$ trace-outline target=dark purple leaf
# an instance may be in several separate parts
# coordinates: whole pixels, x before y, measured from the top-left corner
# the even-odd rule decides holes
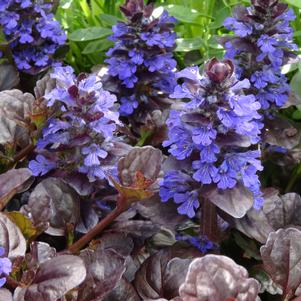
[[[109,233],[102,235],[100,239],[98,240],[99,248],[106,250],[109,249],[113,250],[124,258],[125,260],[126,271],[124,272],[123,276],[126,280],[131,281],[135,278],[135,274],[139,267],[139,266],[134,260],[131,255],[134,249],[134,243],[133,239],[129,236],[125,234],[121,233],[116,233],[112,232],[114,233]]]
[[[81,196],[89,196],[94,191],[93,184],[89,182],[89,181],[85,175],[77,173],[71,173],[69,176],[69,174],[65,177],[61,179],[68,184],[70,186]]]
[[[175,227],[186,219],[185,217],[177,213],[177,205],[172,202],[162,203],[160,199],[155,196],[148,200],[143,201],[139,202],[134,205],[137,210],[139,214],[146,218],[151,220],[155,224],[169,228],[173,230],[175,229]]]
[[[121,279],[126,269],[125,264],[125,259],[117,253],[112,249],[102,249],[101,245],[94,251],[87,249],[81,252],[81,258],[84,260],[87,271],[87,276],[84,282],[81,286],[78,299],[80,301],[96,301],[101,300],[105,295],[113,290],[117,285]]]
[[[55,88],[56,82],[56,80],[52,78],[51,78],[49,74],[47,74],[41,79],[37,81],[34,90],[35,97],[38,99],[43,97],[44,95],[48,93]]]
[[[6,63],[2,63],[0,66],[0,91],[9,90],[15,87],[19,84],[19,74],[15,67],[10,64]]]
[[[128,187],[135,183],[136,179],[136,172],[142,172],[143,176],[150,180],[156,181],[160,175],[162,162],[163,158],[161,151],[150,146],[144,147],[136,147],[131,150],[125,157],[119,160],[118,165],[118,174],[121,184]]]
[[[49,227],[46,231],[47,234],[60,236],[65,234],[65,227],[67,223],[73,224],[77,224],[79,220],[79,198],[74,190],[60,179],[56,178],[47,178],[37,185],[30,196],[28,204],[21,209],[30,217],[31,217],[35,225],[39,225],[49,223]]]
[[[23,235],[20,230],[4,213],[0,213],[0,246],[4,248],[5,250],[5,256],[10,257],[8,258],[13,259],[16,257],[20,256],[24,256],[26,251],[26,241]]]
[[[80,285],[86,277],[86,269],[83,261],[79,256],[66,255],[62,255],[43,262],[39,267],[33,281],[29,287],[23,288],[20,287],[16,289],[14,296],[14,301],[56,301],[63,296],[69,291]]]
[[[76,227],[76,231],[83,233],[86,233],[94,227],[99,221],[99,216],[96,212],[93,207],[93,203],[88,201],[84,201],[80,203],[80,221]]]
[[[288,300],[295,295],[297,296],[301,294],[301,243],[300,245],[301,237],[301,231],[295,228],[288,228],[286,229],[280,229],[275,232],[270,233],[266,243],[260,250],[264,267],[267,272],[276,284],[280,286]]]
[[[13,145],[18,145],[21,147],[25,147],[31,142],[29,129],[25,127],[26,121],[30,116],[35,99],[32,94],[26,93],[23,94],[20,90],[9,90],[0,92],[0,144],[3,145],[10,143]]]
[[[296,147],[300,143],[301,133],[300,129],[296,124],[291,121],[278,117],[273,119],[270,119],[265,122],[265,130],[263,138],[266,142],[272,145],[280,146],[289,149]]]
[[[185,281],[181,286],[179,290],[179,296],[185,301],[190,301],[194,300],[201,301],[223,301],[227,300],[246,301],[254,301],[259,292],[260,285],[255,279],[249,278],[247,270],[243,267],[238,265],[231,259],[225,256],[211,255],[206,255],[205,257],[194,259],[190,265],[187,273]]]
[[[161,151],[150,146],[144,147],[135,147],[124,157],[118,161],[118,176],[120,183],[111,177],[111,181],[121,196],[129,202],[134,202],[148,199],[154,195],[154,193],[158,191],[159,185],[159,180],[158,178],[161,174],[161,168],[163,157]]]
[[[31,268],[37,267],[44,262],[45,262],[56,256],[56,251],[54,248],[50,247],[50,245],[44,242],[40,242],[36,241],[30,244],[30,253],[26,254],[26,259],[27,265]]]
[[[98,241],[102,249],[112,249],[118,253],[119,254],[125,257],[130,255],[134,248],[134,243],[132,238],[122,233],[109,233],[102,235],[100,239]]]
[[[254,200],[253,194],[246,188],[242,185],[238,183],[233,189],[221,190],[214,188],[207,191],[204,195],[205,197],[219,208],[227,213],[231,216],[235,218],[242,218],[250,208],[252,208]]]
[[[270,232],[273,232],[281,228],[285,228],[291,226],[301,226],[301,217],[299,213],[301,210],[301,197],[295,193],[290,193],[280,196],[277,190],[271,189],[265,191],[264,197],[265,201],[261,210],[251,208],[243,218],[234,220],[235,227],[249,237],[253,238],[262,243],[265,243]]]
[[[10,170],[5,173],[0,175],[0,210],[2,210],[14,195],[21,192],[25,191],[30,187],[34,180],[34,179],[30,170],[26,168],[21,168],[19,169],[14,169]]]
[[[184,249],[186,248],[178,249],[174,247],[162,250],[154,254],[144,261],[137,273],[134,284],[138,293],[143,300],[148,299],[154,299],[165,298],[170,299],[178,296],[178,291],[179,287],[184,281],[188,267],[193,258],[201,254],[194,249]]]
[[[169,300],[165,299],[166,298],[152,299],[145,299],[142,301],[184,301],[183,299],[177,296],[178,297],[173,298]]]
[[[11,292],[4,288],[0,288],[0,301],[13,301],[13,300]]]
[[[108,294],[107,294],[103,300],[104,301],[139,301],[141,300],[138,295],[132,284],[130,283],[126,280],[122,278],[119,282],[117,286]]]
[[[113,141],[112,144],[112,149],[111,151],[112,155],[113,155],[120,158],[121,157],[125,156],[134,148],[128,144],[125,143],[120,141]]]
[[[120,232],[142,238],[148,238],[152,236],[160,230],[160,227],[149,221],[137,220],[129,220],[127,221],[117,222],[110,228],[115,232]]]
[[[130,219],[131,219],[136,216],[137,212],[137,211],[134,207],[133,205],[132,207],[131,207],[127,210],[121,214],[116,218],[116,221],[120,221],[120,222],[129,220]]]

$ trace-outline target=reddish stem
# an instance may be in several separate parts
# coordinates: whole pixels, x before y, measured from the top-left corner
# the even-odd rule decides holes
[[[210,201],[206,199],[203,199],[202,206],[201,224],[200,227],[200,234],[207,237],[210,240],[214,242],[218,242],[218,230],[217,215],[216,206]]]
[[[17,163],[29,155],[35,148],[36,147],[32,144],[29,144],[12,158],[10,164],[9,162],[8,167],[12,167]]]
[[[77,241],[69,247],[69,251],[72,253],[76,253],[86,245],[95,237],[98,235],[109,225],[122,213],[126,210],[127,210],[129,206],[126,200],[123,196],[118,196],[117,205],[115,209],[111,212],[103,219],[93,228],[87,233]]]
[[[12,288],[16,288],[20,285],[19,282],[12,278],[13,277],[8,276],[7,278],[6,276],[6,282],[8,286]]]

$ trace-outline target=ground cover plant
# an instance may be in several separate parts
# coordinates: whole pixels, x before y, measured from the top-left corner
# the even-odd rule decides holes
[[[301,301],[301,125],[301,0],[152,0],[63,0],[59,1],[29,0],[0,0],[0,301],[270,301]]]

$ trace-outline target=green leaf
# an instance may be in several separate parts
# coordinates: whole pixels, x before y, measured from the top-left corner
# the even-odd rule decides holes
[[[294,75],[291,81],[291,86],[292,90],[298,94],[300,97],[301,95],[301,73],[300,68],[299,66],[299,71]]]
[[[61,0],[60,3],[60,7],[63,9],[69,9],[71,7],[73,0]]]
[[[299,31],[295,31],[293,34],[294,37],[300,37],[301,35],[301,30]]]
[[[104,51],[105,51],[115,44],[111,41],[106,39],[100,39],[102,40],[98,40],[90,42],[89,43],[84,49],[82,53],[83,54],[88,55],[86,54],[98,53]]]
[[[175,17],[178,21],[180,21],[184,23],[190,23],[198,25],[200,25],[198,21],[199,18],[202,17],[213,19],[211,16],[206,15],[202,14],[196,10],[184,6],[176,5],[172,5],[174,4],[163,7],[168,11],[168,12],[171,16]]]
[[[209,25],[210,30],[211,29],[215,29],[219,28],[223,26],[223,23],[226,18],[231,15],[231,9],[228,7],[223,7],[223,8],[217,11],[215,15],[215,18],[214,22]]]
[[[113,15],[107,14],[100,14],[100,19],[109,26],[111,27],[117,23],[118,22],[123,20]]]
[[[111,30],[107,28],[97,27],[91,27],[89,28],[79,29],[71,33],[69,37],[70,40],[73,41],[81,42],[94,40],[103,38],[111,34],[112,32]]]
[[[9,212],[5,213],[9,218],[9,219],[17,225],[26,239],[28,240],[36,236],[38,232],[37,228],[35,227],[30,219],[21,213],[16,211],[12,211],[14,212]]]
[[[175,51],[180,52],[188,52],[194,50],[200,49],[203,45],[204,47],[204,42],[202,38],[198,37],[194,38],[178,39],[176,40],[177,44],[177,49],[176,47]]]
[[[301,1],[299,0],[284,0],[289,4],[295,6],[299,8],[301,8]]]
[[[297,110],[292,114],[292,118],[296,120],[301,120],[301,111]]]
[[[289,63],[281,67],[281,70],[282,74],[287,74],[296,70],[299,68],[299,63],[297,62],[295,63]]]

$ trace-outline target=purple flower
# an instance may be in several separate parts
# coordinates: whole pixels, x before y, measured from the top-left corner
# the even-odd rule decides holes
[[[205,72],[203,76],[198,75],[198,69],[190,67],[178,73],[177,77],[184,82],[176,87],[172,97],[182,96],[191,101],[179,106],[179,110],[172,110],[167,121],[168,131],[168,139],[163,144],[175,159],[183,161],[180,166],[184,168],[181,172],[171,170],[167,172],[161,185],[160,194],[162,201],[172,200],[178,204],[182,204],[178,208],[178,212],[193,217],[198,206],[198,198],[207,185],[223,190],[232,189],[239,183],[243,185],[254,194],[254,205],[259,203],[261,196],[260,187],[257,172],[263,170],[258,158],[261,153],[250,151],[245,147],[259,142],[261,126],[261,116],[258,112],[260,104],[253,95],[244,95],[242,90],[250,88],[250,82],[245,79],[241,81],[237,80],[232,62],[228,60],[220,61],[213,59],[205,65]]]
[[[218,170],[213,164],[207,163],[203,163],[200,161],[193,161],[192,167],[196,170],[198,170],[193,174],[193,178],[197,181],[203,184],[210,184],[212,183],[214,178],[216,178]]]
[[[198,193],[196,191],[188,192],[188,191],[184,193],[178,193],[174,195],[174,201],[176,204],[180,204],[180,205],[177,210],[179,214],[183,215],[187,215],[189,218],[193,218],[195,215],[195,210],[198,209],[199,205]]]
[[[192,130],[192,139],[194,143],[199,145],[208,146],[212,143],[213,140],[215,140],[217,134],[216,130],[213,129],[211,125],[207,126],[197,127]]]
[[[284,4],[277,1],[252,1],[252,7],[245,8],[240,6],[234,9],[233,17],[225,19],[224,26],[228,29],[234,31],[235,35],[226,39],[223,43],[226,49],[226,57],[233,59],[236,65],[237,76],[241,78],[249,77],[253,88],[246,92],[254,95],[261,104],[261,109],[266,110],[272,107],[280,107],[284,105],[288,98],[289,90],[286,77],[281,74],[281,67],[287,63],[288,59],[294,56],[293,51],[297,50],[296,46],[293,42],[293,31],[289,24],[295,17],[293,11]],[[280,93],[281,87],[285,87]]]
[[[81,74],[76,77],[72,68],[68,67],[55,67],[51,77],[57,80],[55,88],[44,96],[50,107],[59,104],[60,110],[56,111],[56,117],[49,119],[47,125],[43,130],[43,137],[37,141],[37,149],[51,159],[47,159],[41,155],[37,155],[36,160],[31,161],[29,166],[35,176],[43,175],[53,169],[61,170],[65,174],[78,172],[86,174],[89,181],[93,182],[99,179],[106,179],[105,170],[113,169],[112,165],[115,158],[110,152],[113,145],[115,132],[118,124],[121,124],[119,120],[119,113],[115,111],[116,97],[103,89],[102,83],[98,81],[95,75],[89,75]]]
[[[205,163],[212,163],[217,161],[217,155],[220,151],[219,147],[215,144],[212,143],[211,145],[207,146],[201,146],[200,149],[200,162]]]
[[[6,277],[11,273],[12,269],[12,264],[9,258],[5,257],[5,249],[2,247],[0,247],[0,289],[6,282]]]
[[[180,241],[184,241],[190,244],[196,248],[203,254],[209,253],[207,252],[218,248],[217,244],[216,244],[209,240],[207,236],[200,236],[202,237],[188,235],[184,234],[179,234],[177,235],[176,236],[176,240]]]
[[[105,61],[109,64],[109,77],[107,78],[106,85],[111,92],[116,94],[121,103],[119,112],[123,117],[136,116],[136,110],[140,105],[139,116],[139,123],[143,120],[146,114],[166,105],[166,99],[176,85],[174,71],[177,62],[173,59],[173,50],[175,46],[176,33],[173,31],[175,19],[168,16],[168,13],[164,11],[162,15],[157,18],[152,17],[153,9],[151,5],[146,5],[139,0],[132,0],[120,8],[127,20],[124,22],[119,22],[112,27],[113,34],[109,39],[115,42],[115,45],[106,53],[109,58]]]
[[[122,97],[120,100],[121,103],[119,111],[122,116],[127,116],[131,115],[138,106],[138,101],[136,101],[135,96],[136,95],[133,95],[129,97]]]
[[[84,162],[85,166],[89,167],[100,164],[99,158],[103,159],[107,157],[108,153],[102,149],[97,145],[96,144],[92,144],[91,146],[82,148],[82,154],[85,155],[86,155]]]
[[[273,52],[276,50],[275,46],[277,46],[277,40],[274,38],[269,36],[269,35],[264,34],[258,39],[257,44],[262,52],[264,53],[268,53]]]
[[[194,147],[191,134],[190,131],[185,129],[186,128],[179,127],[175,127],[174,126],[173,131],[169,136],[169,140],[164,142],[162,146],[167,146],[171,145],[169,152],[175,157],[179,160],[183,160],[191,155],[192,151],[193,151]]]
[[[185,173],[180,171],[172,170],[167,172],[162,183],[161,182],[160,192],[160,196],[162,200],[162,202],[166,202],[174,197],[175,194],[184,193],[191,190],[191,185],[189,184],[193,182],[192,178]]]
[[[129,52],[129,57],[130,57],[132,62],[137,65],[141,65],[142,64],[144,60],[143,56],[143,52],[142,51],[132,50],[130,51]]]
[[[98,179],[105,179],[106,177],[106,175],[104,171],[101,167],[101,166],[94,165],[90,167],[86,166],[83,166],[78,169],[80,173],[82,173],[86,174],[90,182],[94,182]]]
[[[128,25],[122,22],[119,22],[115,25],[113,25],[112,30],[114,35],[109,38],[114,41],[118,41],[118,38],[128,33],[130,29],[129,29]]]
[[[246,24],[242,22],[237,21],[235,18],[229,17],[224,21],[224,26],[234,31],[235,33],[236,34],[242,37],[245,37],[251,34],[252,34],[253,30],[252,26],[248,24]]]
[[[66,40],[66,36],[59,23],[54,20],[54,16],[50,13],[52,9],[53,4],[40,4],[44,1],[38,1],[26,0],[24,1],[14,0],[12,1],[8,1],[4,4],[0,4],[0,25],[3,29],[7,41],[11,41],[10,46],[17,66],[19,70],[32,74],[38,73],[46,67],[48,67],[55,63],[51,55],[55,53],[59,46],[64,44]]]
[[[46,174],[57,167],[55,163],[47,159],[42,155],[37,155],[36,159],[29,162],[29,168],[34,176],[42,176]]]
[[[229,188],[233,188],[236,185],[237,181],[237,172],[234,171],[236,170],[232,170],[226,163],[227,162],[223,162],[219,168],[218,172],[215,175],[213,179],[214,182],[217,183],[217,187],[224,190]]]

